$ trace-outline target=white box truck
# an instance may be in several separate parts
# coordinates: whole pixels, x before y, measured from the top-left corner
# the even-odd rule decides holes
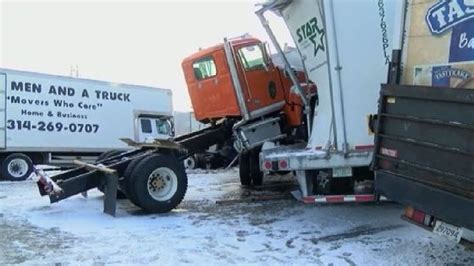
[[[138,142],[145,142],[149,139],[168,139],[174,135],[172,115],[172,90],[158,88],[115,83],[5,69],[0,69],[0,106],[0,172],[2,178],[12,180],[22,180],[30,176],[32,164],[45,164],[60,165],[69,164],[73,158],[91,162],[100,154],[109,150],[128,150],[128,145],[119,139],[128,138]]]

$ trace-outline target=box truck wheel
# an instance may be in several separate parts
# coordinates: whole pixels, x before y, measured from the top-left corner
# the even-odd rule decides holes
[[[130,177],[131,185],[127,190],[130,191],[131,197],[136,205],[148,212],[155,213],[163,213],[168,212],[176,207],[183,199],[187,189],[187,177],[182,163],[174,156],[170,154],[154,154],[143,159],[135,166]]]
[[[33,163],[31,159],[27,155],[20,153],[11,154],[4,159],[1,166],[1,171],[2,177],[8,180],[15,181],[23,181],[29,177],[33,170]]]

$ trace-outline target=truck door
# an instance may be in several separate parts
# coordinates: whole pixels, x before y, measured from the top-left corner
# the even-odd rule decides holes
[[[6,147],[6,90],[6,75],[2,73],[0,73],[0,149],[5,149]]]
[[[138,139],[140,143],[149,142],[153,141],[155,139],[156,135],[155,127],[154,127],[152,119],[148,118],[139,118],[139,139]]]
[[[280,109],[284,104],[284,93],[279,79],[278,72],[272,64],[266,65],[266,55],[260,42],[235,48],[240,66],[240,72],[242,88],[247,99],[247,106],[252,118],[253,117],[257,117]]]

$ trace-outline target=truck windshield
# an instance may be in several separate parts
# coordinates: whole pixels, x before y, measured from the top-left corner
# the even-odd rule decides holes
[[[256,44],[244,47],[239,49],[238,53],[240,57],[241,61],[242,64],[246,71],[258,69],[264,69],[264,64],[265,64],[262,51],[260,47],[260,45]]]
[[[168,124],[167,120],[155,120],[156,124],[156,126],[158,134],[162,134],[169,135],[170,131],[171,131],[169,123]]]

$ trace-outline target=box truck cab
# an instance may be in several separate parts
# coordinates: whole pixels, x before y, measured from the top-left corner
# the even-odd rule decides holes
[[[149,142],[156,138],[167,139],[174,137],[174,130],[172,114],[171,91],[164,89],[83,79],[4,69],[0,69],[0,171],[2,179],[15,180],[24,180],[31,174],[33,164],[70,165],[73,159],[92,162],[102,153],[109,150],[126,150],[131,148],[120,138],[128,138],[138,142]]]
[[[142,116],[138,118],[139,122],[138,127],[139,125],[139,136],[137,142],[142,143],[147,143],[152,142],[157,139],[170,139],[174,134],[173,124],[172,120],[168,117]]]

